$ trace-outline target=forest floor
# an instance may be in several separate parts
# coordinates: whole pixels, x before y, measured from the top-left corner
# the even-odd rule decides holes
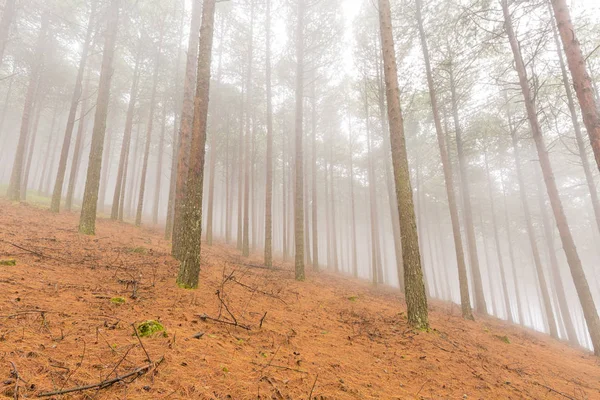
[[[260,256],[243,259],[236,250],[223,244],[203,245],[203,265],[199,290],[187,290],[176,287],[177,263],[169,255],[169,244],[158,230],[99,219],[95,238],[77,234],[77,213],[52,214],[41,207],[0,201],[0,260],[16,259],[16,265],[0,265],[0,397],[16,399],[32,398],[45,393],[98,383],[130,374],[110,387],[44,397],[58,399],[482,399],[600,399],[600,362],[591,353],[571,348],[544,335],[490,318],[478,318],[476,322],[461,320],[459,306],[434,301],[430,306],[431,332],[412,331],[406,324],[405,306],[398,291],[326,272],[308,274],[306,282],[295,282],[291,265],[278,261],[276,270],[260,269]],[[148,320],[160,321],[167,332],[137,339],[133,326]],[[231,324],[200,318],[202,314]]]

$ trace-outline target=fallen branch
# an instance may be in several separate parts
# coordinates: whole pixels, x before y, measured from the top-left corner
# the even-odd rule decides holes
[[[231,276],[230,280],[247,289],[253,292],[256,292],[262,294],[280,301],[287,306],[287,302],[285,301],[281,298],[271,293],[266,292],[252,287],[241,282],[237,280],[235,276]]]
[[[308,398],[308,400],[311,400],[312,395],[317,382],[318,377],[318,373],[316,376],[310,392]]]
[[[232,322],[214,318],[211,317],[206,314],[199,314],[201,315],[196,315],[203,321],[207,321],[207,320],[216,322],[233,326],[242,328],[249,331],[251,328],[247,326],[240,324],[236,322]]]
[[[92,389],[98,389],[98,390],[107,388],[130,377],[134,376],[134,380],[140,376],[148,372],[150,369],[155,368],[165,359],[162,357],[155,363],[150,363],[141,367],[137,368],[129,373],[119,376],[109,380],[105,380],[99,383],[76,387],[57,391],[41,393],[35,397],[46,397],[65,394],[69,393],[76,392],[84,391]]]
[[[546,389],[551,392],[555,393],[564,397],[571,400],[577,400],[577,399],[559,391],[552,388],[543,384],[537,383],[539,382],[533,382],[536,384]]]

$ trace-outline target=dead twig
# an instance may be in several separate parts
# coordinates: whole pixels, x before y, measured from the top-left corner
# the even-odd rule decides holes
[[[206,314],[199,314],[201,315],[196,315],[203,321],[207,321],[207,320],[220,323],[229,325],[242,328],[243,329],[250,331],[251,329],[250,327],[240,324],[236,322],[232,322],[214,318],[211,317]]]
[[[546,385],[538,383],[539,382],[533,382],[536,384],[546,389],[551,392],[555,393],[564,397],[571,400],[577,400],[577,399],[550,387]]]
[[[11,360],[10,362],[12,370],[11,371],[11,375],[15,377],[14,398],[14,400],[18,400],[19,398],[19,381],[21,380],[25,382],[26,382],[20,375],[15,365]]]
[[[50,392],[41,393],[36,396],[39,397],[47,397],[75,392],[79,392],[97,388],[99,390],[107,388],[130,377],[134,377],[134,380],[140,376],[148,372],[150,369],[155,368],[165,359],[162,357],[155,363],[149,363],[134,370],[128,373],[109,380],[105,380],[99,383],[82,386],[61,390]]]
[[[311,390],[308,397],[308,400],[311,400],[312,395],[317,382],[318,377],[318,373],[315,378],[314,382],[311,388]]]
[[[152,363],[152,361],[142,342],[140,337],[134,324],[132,323],[131,325],[137,338],[139,343],[145,354],[148,362],[151,363]]]
[[[267,313],[266,311],[260,320],[259,328],[262,328],[263,323],[265,318],[267,314]]]

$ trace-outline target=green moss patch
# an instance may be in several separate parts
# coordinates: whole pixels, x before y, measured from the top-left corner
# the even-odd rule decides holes
[[[131,253],[140,254],[146,254],[148,253],[148,249],[140,246],[140,247],[127,248],[127,252]]]
[[[507,344],[509,344],[511,343],[508,337],[509,336],[503,335],[505,336],[498,335],[494,335],[496,338],[503,342]]]
[[[122,297],[114,297],[110,299],[110,302],[114,304],[120,305],[125,303],[126,301],[126,299]]]
[[[350,301],[355,302],[357,301],[359,297],[356,295],[355,295],[348,297],[349,302]]]
[[[166,336],[166,332],[163,325],[157,321],[153,320],[148,320],[138,325],[137,330],[140,337],[148,337],[153,335],[159,332],[163,332],[163,336]]]
[[[5,260],[0,260],[0,265],[5,266],[16,266],[16,260],[14,259],[3,259]]]

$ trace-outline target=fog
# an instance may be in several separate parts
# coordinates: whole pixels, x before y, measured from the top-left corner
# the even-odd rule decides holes
[[[191,96],[195,91],[195,60],[187,46],[197,55],[201,0],[194,13],[191,0],[5,0],[0,29],[0,192],[5,195],[16,178],[20,200],[50,208],[52,195],[57,193],[61,212],[79,212],[84,196],[100,91],[101,73],[116,3],[118,18],[105,133],[101,145],[97,215],[162,230],[171,238],[187,73],[193,60]],[[506,29],[500,1],[436,0],[424,2],[423,22],[455,196],[471,301],[475,308],[477,284],[482,286],[488,314],[547,333],[589,348],[593,346],[540,165]],[[377,2],[356,0],[316,0],[306,2],[303,35],[303,109],[302,120],[304,253],[307,269],[315,265],[316,248],[319,268],[394,287],[401,287],[401,234],[392,157]],[[233,0],[216,2],[202,202],[202,234],[208,245],[217,240],[243,250],[246,229],[249,251],[261,255],[265,246],[267,175],[268,111],[266,42],[269,33],[272,95],[272,242],[275,264],[294,260],[296,155],[298,5],[294,0],[271,0],[271,30],[266,32],[266,0]],[[578,143],[553,33],[554,19],[545,0],[509,2],[512,23],[522,54],[557,188],[596,309],[600,298],[600,212],[597,189],[599,174],[577,99],[575,118],[584,144]],[[459,272],[444,173],[413,0],[391,1],[399,85],[421,260],[428,297],[460,306]],[[600,6],[593,0],[571,1],[571,12],[598,104],[600,72]],[[475,277],[473,264],[478,262],[481,278]],[[71,137],[65,141],[71,111]],[[567,337],[570,324],[577,337]]]

